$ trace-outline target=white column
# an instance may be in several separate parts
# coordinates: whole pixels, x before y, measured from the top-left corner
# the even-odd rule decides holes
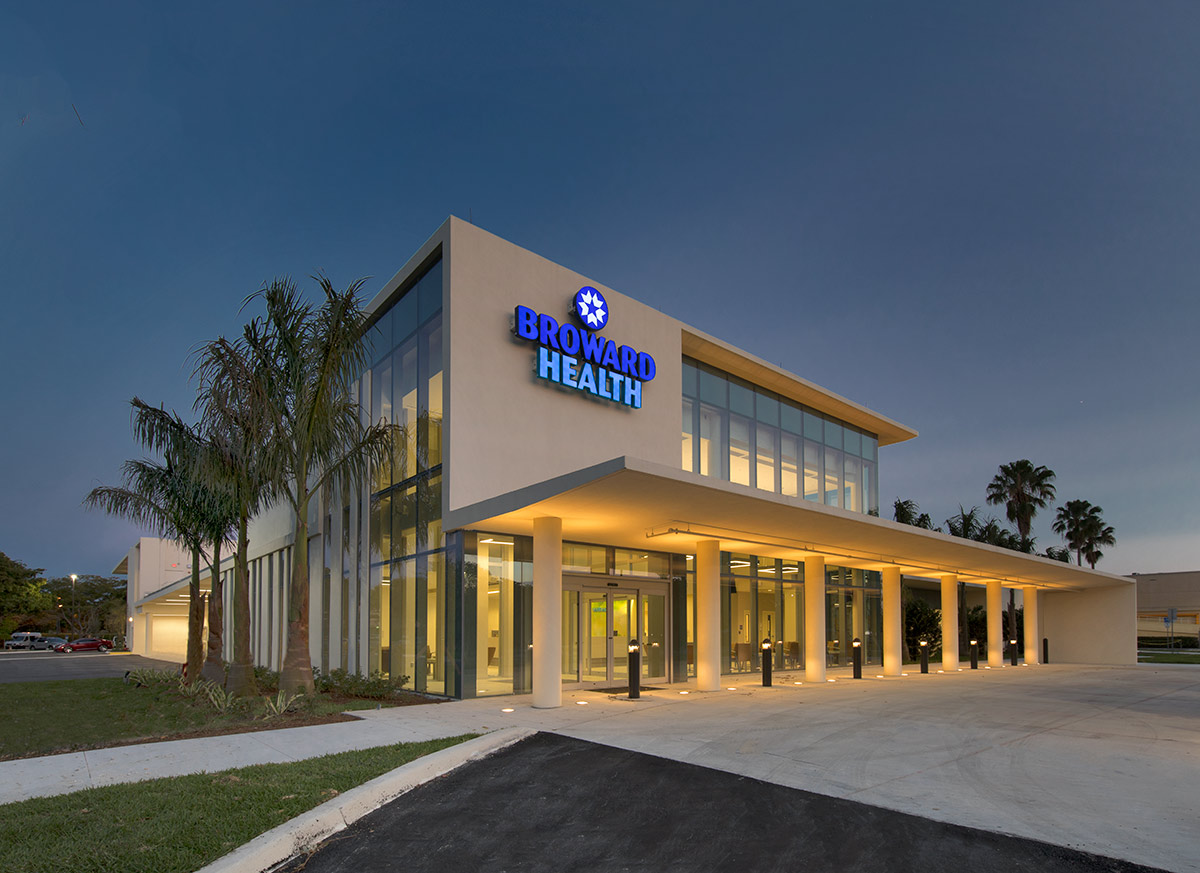
[[[824,682],[826,677],[825,566],[824,555],[805,556],[804,564],[805,630],[805,677],[808,682]]]
[[[901,588],[901,573],[899,567],[887,567],[882,572],[883,650],[884,676],[900,676],[903,668],[903,642]]]
[[[944,575],[940,577],[941,589],[941,602],[942,658],[943,668],[946,672],[957,671],[959,666],[958,582],[957,575]]]
[[[988,643],[987,664],[992,667],[999,667],[1003,665],[1003,649],[1004,645],[1002,587],[1000,581],[987,581],[986,589],[987,645]]]
[[[560,658],[562,642],[561,613],[562,589],[562,520],[556,517],[534,518],[533,529],[533,617],[532,638],[533,642],[532,705],[536,708],[552,708],[562,706]]]
[[[1041,652],[1041,639],[1039,615],[1039,589],[1033,586],[1026,586],[1022,588],[1023,602],[1023,618],[1025,645],[1024,657],[1026,665],[1039,664]]]
[[[696,642],[695,647],[697,686],[700,691],[714,691],[720,689],[721,651],[720,562],[719,540],[707,540],[697,543],[695,555],[696,577]]]

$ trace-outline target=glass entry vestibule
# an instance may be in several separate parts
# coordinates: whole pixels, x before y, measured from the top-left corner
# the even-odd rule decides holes
[[[636,639],[641,647],[642,655],[641,683],[668,681],[669,624],[668,619],[669,588],[668,584],[637,580],[610,581],[600,588],[595,578],[563,578],[562,653],[562,680],[564,684],[586,686],[623,685],[629,682],[628,664],[630,640]]]

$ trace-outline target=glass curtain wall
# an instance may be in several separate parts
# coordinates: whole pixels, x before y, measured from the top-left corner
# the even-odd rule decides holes
[[[446,550],[451,580],[459,580],[461,593],[459,636],[461,643],[461,674],[456,685],[462,698],[503,693],[529,693],[532,689],[533,538],[468,530],[448,536]],[[671,595],[647,590],[623,606],[627,623],[636,612],[638,625],[619,628],[643,643],[643,676],[686,675],[687,639],[668,629],[685,625],[685,612],[691,605],[686,593],[685,556],[568,542],[563,544],[562,571],[567,576],[597,576],[597,588],[607,589],[625,578],[632,587],[640,580],[669,582]],[[563,683],[581,682],[581,670],[606,668],[606,660],[590,665],[580,660],[581,646],[595,636],[592,627],[581,624],[582,609],[588,596],[597,595],[595,620],[608,622],[603,592],[585,593],[565,587],[563,591],[561,665]]]
[[[826,565],[826,666],[852,666],[852,641],[857,638],[862,644],[864,665],[882,665],[882,619],[881,574],[876,571],[869,571]]]
[[[362,492],[341,481],[324,489],[321,495],[322,541],[320,666],[323,671],[339,669],[407,677],[408,687],[419,691],[455,695],[457,599],[449,593],[441,520],[443,378],[442,319],[443,273],[440,258],[410,283],[367,329],[371,363],[352,387],[365,421],[396,424],[399,435],[391,458],[371,471],[369,484]]]
[[[878,437],[690,358],[683,358],[682,469],[767,491],[869,514],[878,514]]]
[[[721,557],[722,571],[721,595],[722,605],[722,673],[739,673],[759,671],[762,666],[762,642],[769,638],[772,648],[772,667],[778,669],[802,669],[804,665],[804,601],[803,592],[804,568],[801,562],[737,553],[722,553]]]

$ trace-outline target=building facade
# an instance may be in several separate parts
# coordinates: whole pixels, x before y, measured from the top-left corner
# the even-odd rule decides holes
[[[371,362],[353,386],[365,421],[389,420],[400,429],[393,457],[363,485],[327,488],[310,518],[311,652],[315,667],[404,675],[415,690],[455,697],[532,692],[535,705],[557,706],[563,688],[627,683],[628,644],[641,643],[643,681],[719,687],[721,675],[758,671],[764,658],[814,679],[849,661],[853,640],[861,641],[865,663],[896,675],[902,668],[900,574],[934,580],[945,603],[954,603],[959,580],[982,587],[996,627],[988,659],[1000,663],[1000,601],[1004,587],[1022,590],[1027,628],[1026,662],[1036,663],[1045,636],[1059,661],[1132,664],[1136,659],[1135,587],[1126,579],[879,519],[880,458],[887,446],[917,436],[914,430],[463,221],[449,218],[369,304]],[[251,528],[256,659],[271,667],[279,664],[290,549],[286,514],[274,509]],[[944,665],[957,670],[957,609],[943,609]],[[156,593],[136,608],[154,608]]]

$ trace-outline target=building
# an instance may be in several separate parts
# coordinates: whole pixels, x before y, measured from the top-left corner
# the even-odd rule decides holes
[[[1170,641],[1183,642],[1194,646],[1200,631],[1200,571],[1187,571],[1146,574],[1133,574],[1130,578],[1136,581],[1138,638],[1149,644],[1166,644]]]
[[[1001,664],[1000,604],[1004,588],[1018,588],[1025,599],[1027,663],[1037,663],[1044,636],[1056,661],[1123,664],[1136,661],[1135,587],[1125,578],[889,522],[878,517],[880,464],[886,446],[916,437],[914,430],[457,218],[447,220],[370,303],[372,364],[354,386],[366,416],[393,421],[405,434],[391,460],[362,490],[330,489],[310,522],[311,650],[314,666],[403,674],[417,690],[457,697],[532,691],[535,706],[557,706],[563,687],[624,683],[629,640],[641,642],[644,681],[719,687],[723,674],[760,670],[764,639],[776,667],[823,680],[827,668],[848,664],[853,639],[862,641],[865,662],[893,675],[902,670],[900,574],[934,580],[944,602],[954,603],[958,580],[982,587],[993,623],[988,661]],[[255,657],[266,666],[280,664],[290,543],[288,518],[276,509],[256,521],[251,533]],[[944,666],[958,669],[956,609],[943,609]],[[141,615],[187,586],[181,579],[138,601]]]

